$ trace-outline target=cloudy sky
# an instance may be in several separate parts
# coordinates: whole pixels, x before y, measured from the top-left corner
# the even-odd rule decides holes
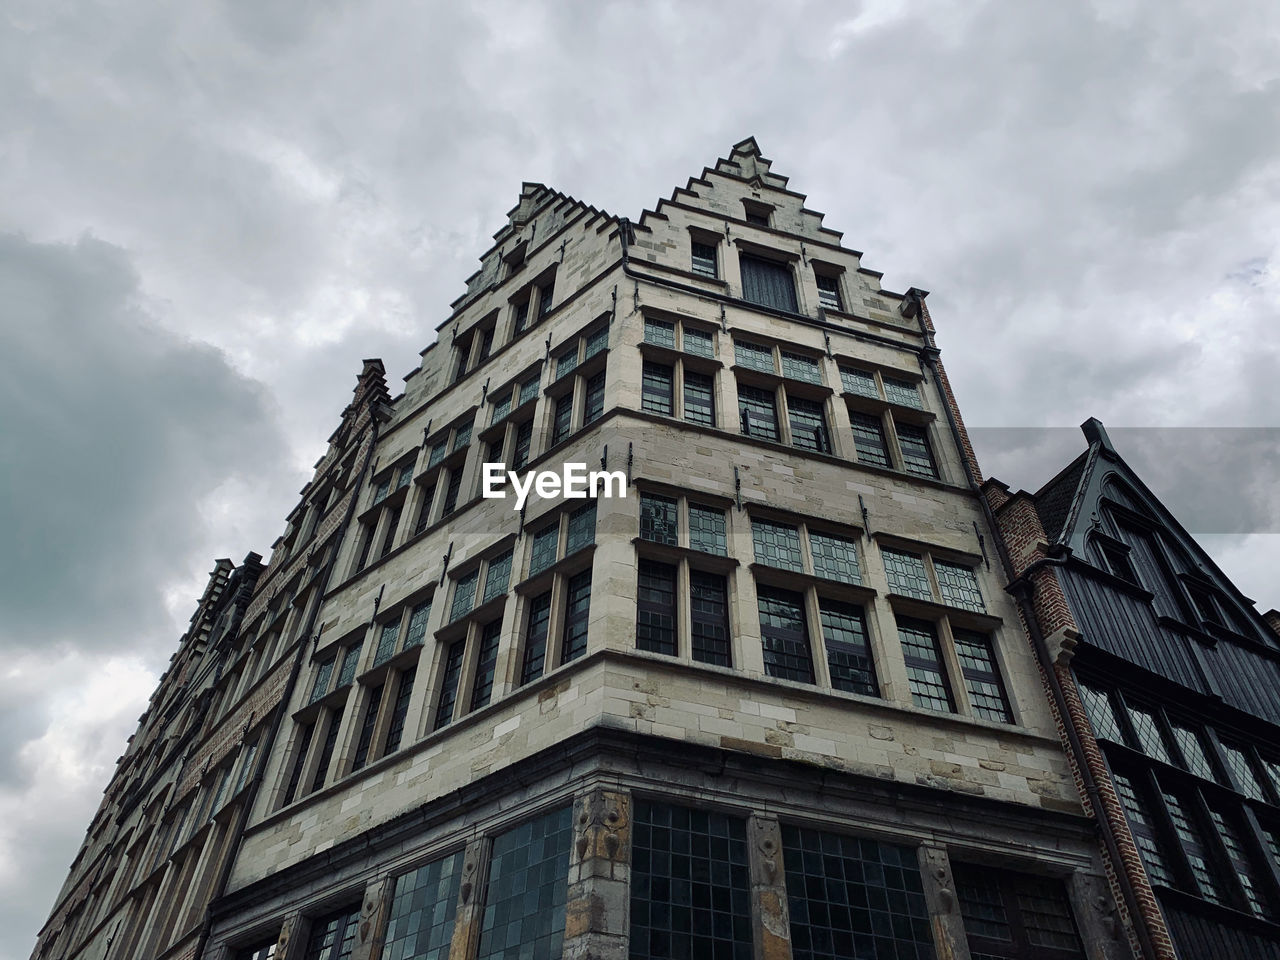
[[[1093,414],[1261,609],[1280,604],[1280,509],[1276,322],[1280,305],[1280,6],[1262,3],[732,3],[489,3],[484,5],[276,0],[135,4],[8,0],[0,20],[0,564],[0,960],[26,957],[126,739],[217,558],[268,551],[350,393],[362,357],[381,356],[395,378],[409,371],[526,180],[542,181],[615,214],[634,217],[749,135],[892,289],[928,288],[945,358],[987,474],[1033,489],[1084,446],[1076,425]]]

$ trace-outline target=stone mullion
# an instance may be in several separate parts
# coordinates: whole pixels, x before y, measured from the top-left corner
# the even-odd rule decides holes
[[[625,960],[629,951],[631,838],[630,793],[596,788],[578,796],[575,801],[573,815],[574,834],[570,857],[563,954],[564,960]]]
[[[937,960],[971,960],[948,855],[942,846],[924,843],[917,851],[924,894],[929,912],[931,927],[937,952]]]
[[[395,881],[389,877],[369,883],[366,887],[361,905],[360,916],[356,937],[349,960],[380,960],[385,940],[387,916],[392,899]]]
[[[449,953],[449,960],[474,960],[478,951],[484,911],[484,905],[492,843],[490,837],[480,837],[469,842],[465,848],[457,902],[457,908]]]
[[[756,814],[748,818],[747,831],[751,897],[750,901],[753,931],[753,955],[756,960],[790,960],[792,955],[788,901],[780,825],[776,816]]]

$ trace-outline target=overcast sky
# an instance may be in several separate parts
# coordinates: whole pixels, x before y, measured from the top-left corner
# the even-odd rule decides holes
[[[1280,603],[1280,508],[1276,323],[1280,302],[1280,6],[1263,3],[532,3],[459,4],[265,0],[107,5],[58,0],[8,0],[0,17],[0,554],[0,960],[26,958],[119,754],[218,557],[268,551],[346,402],[363,357],[383,357],[395,392],[528,180],[538,180],[617,215],[637,216],[748,135],[892,289],[927,288],[945,359],[986,473],[1033,490],[1084,447],[1076,425],[1098,415],[1137,467],[1262,610]]]

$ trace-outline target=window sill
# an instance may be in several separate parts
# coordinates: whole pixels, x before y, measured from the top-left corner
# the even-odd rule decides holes
[[[944,615],[951,619],[960,621],[962,626],[994,631],[1003,625],[1003,619],[987,613],[980,613],[967,608],[948,605],[931,599],[925,600],[917,597],[889,592],[886,597],[895,613],[900,611],[907,615],[935,621]]]
[[[691,566],[703,571],[726,574],[737,568],[741,564],[738,560],[725,555],[709,553],[691,548],[664,544],[637,537],[631,541],[640,557],[672,563],[678,563],[683,560],[689,560]]]

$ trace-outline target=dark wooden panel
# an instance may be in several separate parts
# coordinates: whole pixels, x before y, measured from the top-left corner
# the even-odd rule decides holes
[[[1165,902],[1162,907],[1180,960],[1280,960],[1280,939],[1272,939],[1253,929],[1232,925],[1173,906]]]

